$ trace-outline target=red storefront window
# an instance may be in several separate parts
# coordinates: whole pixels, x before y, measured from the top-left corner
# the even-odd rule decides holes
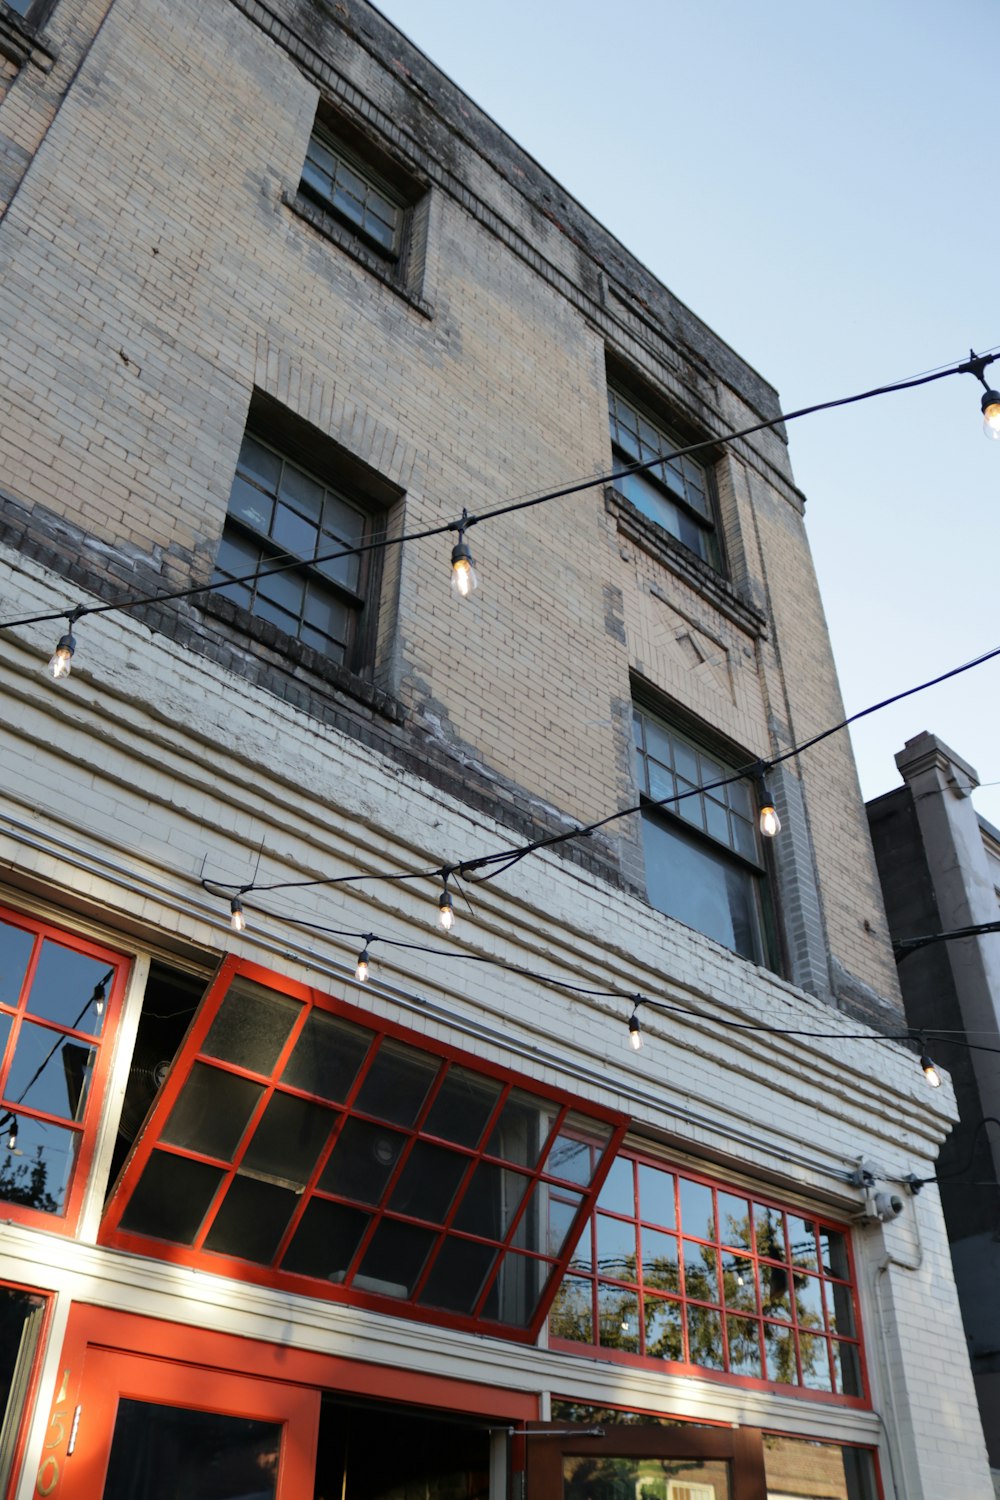
[[[623,1152],[614,1163],[550,1313],[550,1335],[554,1345],[590,1345],[606,1357],[663,1365],[740,1382],[790,1387],[823,1398],[861,1402],[866,1395],[859,1325],[847,1229],[742,1189],[673,1169],[658,1161]]]
[[[535,1335],[626,1125],[623,1118],[386,1022],[249,964],[227,958],[206,997],[108,1208],[102,1235],[106,1243],[298,1291],[526,1339]]]
[[[128,962],[118,954],[41,922],[0,909],[0,1201],[9,1217],[69,1230],[75,1228],[101,1106],[109,1058],[106,1037],[113,1034]]]

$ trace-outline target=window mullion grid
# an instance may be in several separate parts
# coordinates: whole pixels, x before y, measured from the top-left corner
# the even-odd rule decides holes
[[[484,1280],[483,1287],[473,1309],[473,1318],[479,1318],[489,1294],[508,1256],[514,1253],[513,1240],[522,1221],[531,1205],[533,1211],[537,1207],[536,1198],[542,1178],[541,1164],[546,1162],[553,1143],[570,1111],[569,1106],[564,1103],[559,1108],[543,1146],[530,1173],[520,1174],[530,1176],[531,1184],[523,1194],[505,1234],[499,1242],[499,1249],[492,1270]],[[527,1252],[525,1257],[537,1261],[544,1261],[551,1266],[559,1262],[532,1252]],[[514,1170],[516,1165],[496,1158],[497,1163],[502,1169]]]
[[[190,1078],[197,1063],[210,1066],[258,1084],[264,1082],[261,1095],[250,1114],[240,1140],[230,1162],[217,1164],[226,1166],[227,1170],[216,1189],[198,1232],[191,1243],[191,1249],[200,1252],[231,1187],[237,1176],[242,1162],[251,1146],[257,1129],[271,1100],[277,1091],[277,1082],[299,1037],[310,1009],[309,1005],[303,1004],[268,1075],[212,1056],[207,1053],[199,1053],[190,1065],[185,1083]],[[177,1153],[214,1163],[218,1161],[201,1153],[178,1149]]]

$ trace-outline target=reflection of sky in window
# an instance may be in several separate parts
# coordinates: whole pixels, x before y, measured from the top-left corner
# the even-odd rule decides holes
[[[76,952],[45,939],[31,986],[28,1008],[31,1013],[69,1028],[84,1030],[93,1035],[100,1035],[103,1023],[104,1010],[99,1014],[91,998],[109,970],[107,964]]]
[[[68,1120],[78,1120],[82,1114],[91,1077],[93,1050],[82,1043],[65,1038],[61,1032],[34,1023],[26,1019],[22,1023],[5,1089],[6,1098],[12,1103],[23,1103],[34,1109]]]

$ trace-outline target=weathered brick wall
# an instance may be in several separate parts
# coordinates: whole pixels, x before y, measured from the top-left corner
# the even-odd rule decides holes
[[[40,130],[36,104],[8,97],[3,108],[32,159],[0,228],[7,416],[0,439],[6,535],[76,580],[66,592],[182,586],[209,576],[253,389],[272,394],[406,493],[400,524],[417,530],[611,466],[604,405],[605,347],[612,347],[710,431],[776,412],[775,394],[378,19],[362,7],[289,6],[274,41],[235,5],[118,0],[98,31],[96,9],[67,9],[65,24],[96,31],[73,90]],[[470,531],[484,587],[464,609],[447,589],[447,537],[407,546],[386,572],[375,686],[398,707],[283,668],[279,643],[248,649],[190,605],[173,622],[151,612],[147,618],[413,767],[417,764],[523,827],[597,818],[635,799],[627,761],[630,670],[754,755],[780,751],[841,715],[829,647],[781,436],[762,433],[719,464],[722,519],[735,588],[765,619],[757,623],[621,538],[598,489]],[[431,180],[417,299],[396,294],[281,201],[295,192],[321,84]],[[793,974],[822,992],[816,945],[830,944],[834,988],[874,1012],[895,987],[849,748],[843,740],[812,752],[799,769],[811,846],[785,882],[789,921],[807,873],[822,894]],[[640,881],[633,827],[621,826],[585,851],[614,877],[620,848],[625,881]]]

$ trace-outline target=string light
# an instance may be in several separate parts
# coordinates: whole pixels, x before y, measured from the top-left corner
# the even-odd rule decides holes
[[[230,901],[230,924],[233,931],[239,933],[245,931],[247,924],[241,897],[238,893]]]
[[[68,630],[58,639],[56,647],[47,664],[46,670],[53,679],[57,681],[67,678],[71,672],[71,665],[76,646],[73,628],[80,617],[87,612],[86,606],[77,606],[67,617]]]
[[[370,972],[369,945],[374,939],[374,935],[370,934],[364,940],[364,946],[357,959],[355,973],[356,980],[361,983],[367,983]]]
[[[764,764],[760,763],[757,769],[757,779],[759,802],[758,827],[761,835],[767,839],[771,839],[777,836],[781,829],[781,822],[768,789]]]
[[[446,932],[451,932],[455,919],[454,909],[448,889],[448,882],[450,871],[445,870],[443,874],[443,889],[438,902],[438,921],[441,928]]]
[[[934,1088],[939,1088],[943,1082],[935,1064],[929,1055],[923,1042],[920,1060],[920,1066],[929,1085]]]
[[[643,1039],[637,1007],[630,1017],[628,1022],[629,1040],[630,1045],[633,1051],[637,1052],[641,1050],[643,1046]]]
[[[104,1011],[106,998],[106,983],[102,980],[96,985],[91,998],[91,1002],[94,1006],[95,1012],[97,1016],[102,1016]]]
[[[16,1116],[12,1115],[10,1128],[7,1141],[7,1149],[14,1152],[17,1144],[18,1134],[18,1125]]]
[[[989,387],[985,378],[985,368],[995,360],[997,356],[978,356],[971,349],[969,360],[959,367],[960,372],[973,374],[985,388],[981,401],[984,434],[991,439],[1000,441],[1000,392]]]
[[[458,540],[452,550],[451,559],[451,586],[454,593],[460,598],[465,599],[478,588],[478,578],[470,549],[465,540],[465,531],[470,523],[467,510],[463,509],[461,522],[457,524]]]

